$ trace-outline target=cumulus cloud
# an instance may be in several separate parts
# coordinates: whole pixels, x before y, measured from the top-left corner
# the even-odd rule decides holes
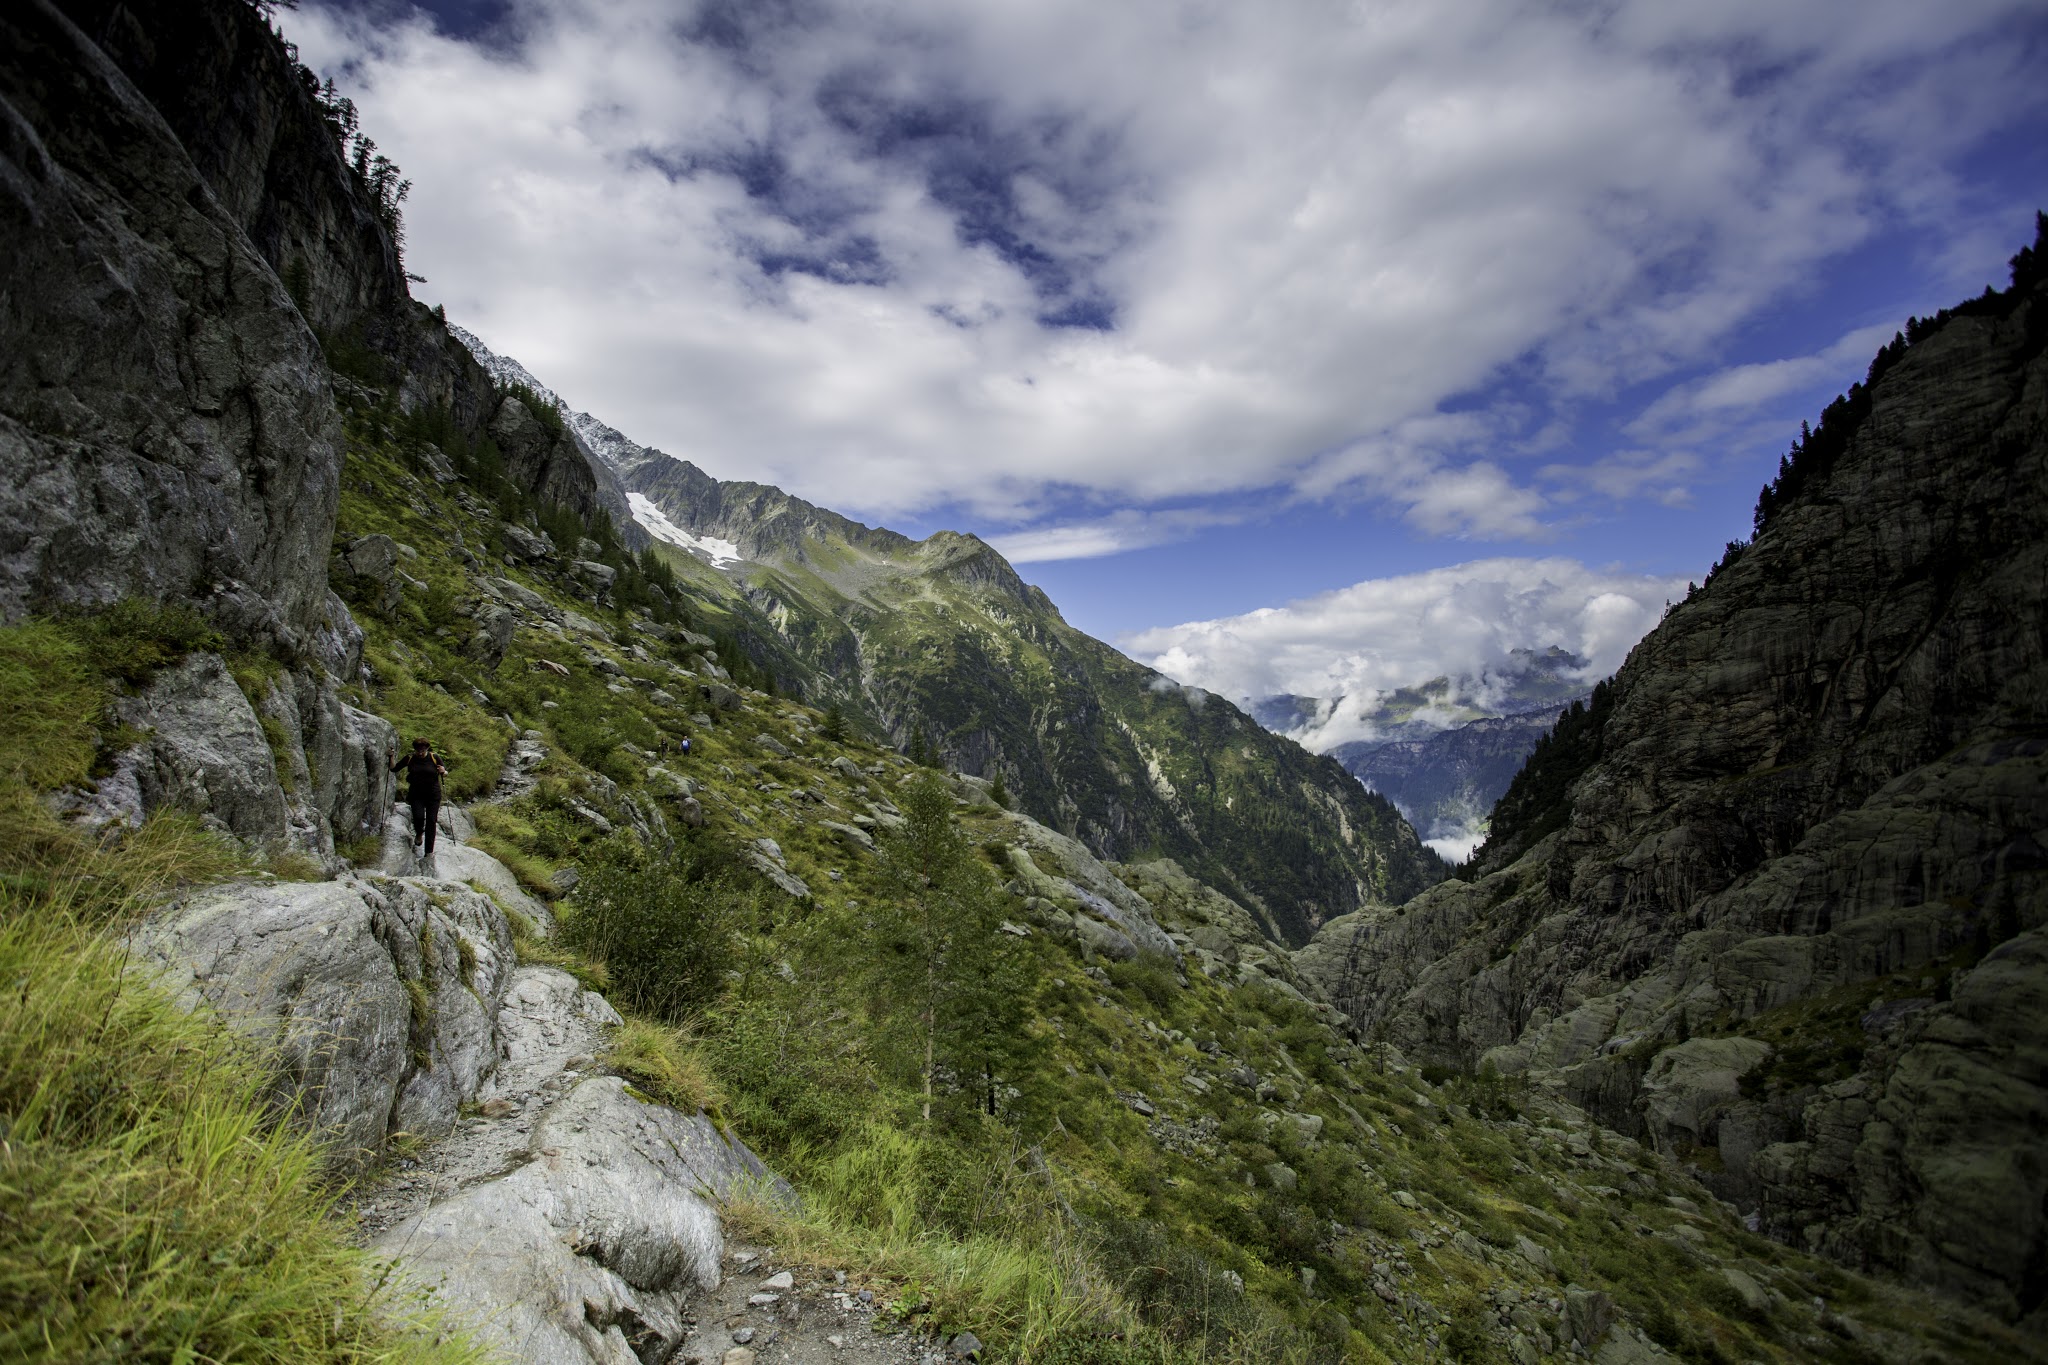
[[[985,518],[1030,521],[1055,487],[1128,508],[1260,489],[1383,504],[1424,535],[1542,538],[1564,483],[1532,473],[1494,443],[1529,445],[1555,412],[1444,411],[1516,367],[1556,403],[1652,378],[1699,359],[1825,256],[1861,241],[1885,215],[1940,217],[1942,160],[2038,97],[2008,35],[2026,0],[1526,6],[1498,0],[1220,6],[1177,0],[1016,5],[874,0],[745,5],[729,0],[513,0],[486,42],[455,38],[414,11],[309,4],[284,17],[290,36],[363,105],[365,125],[412,176],[411,263],[431,279],[422,292],[586,410],[719,476],[763,479],[869,518],[960,505]],[[1109,521],[1019,538],[1026,557],[1128,548],[1171,521],[1132,531]],[[1641,480],[1644,495],[1665,496],[1677,470]]]
[[[1513,671],[1512,652],[1562,647],[1586,662],[1581,675],[1587,686],[1611,673],[1686,587],[1682,580],[1597,570],[1566,558],[1490,558],[1421,573],[1380,579],[1243,615],[1137,632],[1118,641],[1129,654],[1174,679],[1243,700],[1285,694],[1324,700],[1293,734],[1318,751],[1375,735],[1370,717],[1387,692],[1442,677],[1463,681],[1466,697],[1484,707],[1496,700],[1488,693]]]

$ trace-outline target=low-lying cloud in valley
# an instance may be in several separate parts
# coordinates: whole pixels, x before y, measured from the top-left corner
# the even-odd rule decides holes
[[[1587,687],[1617,669],[1633,646],[1659,620],[1667,602],[1684,596],[1684,580],[1595,570],[1568,559],[1495,558],[1420,573],[1380,579],[1242,615],[1137,632],[1118,641],[1126,652],[1175,679],[1244,701],[1279,695],[1343,700],[1289,733],[1320,752],[1344,743],[1377,737],[1370,718],[1384,693],[1441,677],[1461,681],[1464,697],[1482,709],[1496,709],[1516,666],[1513,652],[1561,647],[1585,661],[1581,676]]]

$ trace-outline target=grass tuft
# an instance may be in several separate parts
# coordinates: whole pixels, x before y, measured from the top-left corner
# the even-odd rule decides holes
[[[685,1113],[704,1110],[717,1118],[726,1102],[692,1038],[683,1030],[634,1017],[615,1031],[605,1061],[658,1101]]]

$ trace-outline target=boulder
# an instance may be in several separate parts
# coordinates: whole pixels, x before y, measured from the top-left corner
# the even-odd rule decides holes
[[[571,562],[571,568],[576,574],[600,593],[608,592],[616,581],[617,571],[613,568],[596,560],[578,559]]]
[[[1026,893],[1051,901],[1077,902],[1086,912],[1102,920],[1129,949],[1179,957],[1179,949],[1159,925],[1147,900],[1118,878],[1079,841],[1054,831],[1025,815],[1008,814],[1007,825],[1019,841],[1008,850],[1009,864]],[[1125,950],[1097,947],[1113,956],[1122,956]],[[1058,871],[1046,873],[1039,860]]]
[[[388,613],[397,607],[400,596],[399,575],[397,570],[398,550],[395,542],[387,535],[371,534],[360,538],[351,543],[342,557],[346,570],[358,583],[358,591],[381,611]]]
[[[171,900],[132,935],[133,948],[179,995],[209,1005],[275,1059],[273,1098],[280,1111],[293,1113],[323,1144],[336,1171],[353,1171],[374,1160],[388,1138],[400,1131],[431,1137],[446,1132],[497,1061],[496,1011],[515,961],[507,921],[487,897],[452,883],[429,890],[408,882],[353,878],[324,883],[232,884],[191,892]]]
[[[275,755],[256,712],[217,654],[199,653],[163,670],[141,694],[118,700],[115,711],[123,723],[147,734],[142,743],[119,758],[115,790],[133,789],[142,815],[168,806],[210,817],[244,841],[261,846],[282,846],[286,836],[286,806]]]
[[[636,1097],[618,1077],[598,1077],[581,1081],[536,1124],[525,1163],[502,1177],[480,1183],[392,1227],[374,1242],[373,1250],[394,1260],[399,1278],[430,1293],[484,1343],[515,1359],[608,1362],[666,1358],[685,1337],[685,1313],[692,1296],[718,1286],[724,1245],[716,1202],[740,1191],[793,1198],[746,1147],[723,1134],[702,1114],[688,1116]]]
[[[872,835],[857,826],[833,821],[821,821],[819,825],[841,843],[848,847],[861,852],[873,852],[876,846]]]
[[[490,604],[479,610],[474,618],[474,631],[467,646],[468,653],[494,671],[501,664],[516,634],[519,617],[506,605]]]
[[[1082,914],[1074,916],[1072,922],[1077,937],[1084,948],[1116,961],[1128,961],[1138,957],[1138,949],[1126,935],[1115,927],[1090,915]]]
[[[1571,1341],[1589,1351],[1596,1347],[1608,1333],[1616,1318],[1616,1308],[1611,1298],[1604,1292],[1571,1285],[1564,1291],[1566,1331]]]

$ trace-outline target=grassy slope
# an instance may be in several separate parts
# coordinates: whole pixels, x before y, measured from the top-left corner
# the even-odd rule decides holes
[[[557,640],[528,628],[495,672],[458,653],[470,573],[435,546],[451,524],[477,547],[491,535],[393,449],[359,441],[350,458],[343,533],[387,532],[421,550],[404,568],[419,581],[390,618],[362,611],[378,679],[361,701],[442,743],[464,792],[493,772],[515,727],[542,731],[554,754],[533,794],[484,812],[485,841],[545,895],[558,868],[638,855],[582,812],[627,819],[626,797],[680,814],[680,794],[658,767],[692,777],[715,839],[772,839],[815,894],[801,902],[762,886],[738,908],[736,961],[729,987],[686,1030],[636,1035],[634,1073],[651,1086],[709,1099],[807,1193],[805,1221],[752,1211],[793,1248],[896,1275],[901,1313],[928,1325],[975,1328],[1002,1355],[1038,1360],[1423,1358],[1504,1359],[1510,1324],[1557,1350],[1555,1303],[1568,1283],[1607,1291],[1634,1325],[1690,1360],[1875,1359],[1926,1349],[1965,1360],[2025,1353],[2009,1333],[1758,1239],[1652,1155],[1533,1097],[1466,1080],[1440,1088],[1398,1065],[1384,1070],[1280,991],[1179,974],[1167,960],[1101,965],[1043,928],[1028,938],[1030,1029],[1040,1048],[994,1120],[953,1105],[921,1124],[904,1016],[872,971],[891,911],[872,858],[821,827],[885,809],[909,770],[899,757],[859,741],[825,739],[817,710],[752,691],[709,727],[689,716],[702,704],[656,655],[666,647],[546,573],[498,570],[603,621],[615,642]],[[961,820],[994,869],[1015,837],[1014,818],[965,787]],[[958,665],[962,629],[929,641],[933,669]],[[1751,1308],[1723,1270],[1747,1273],[1769,1297]],[[653,755],[687,728],[696,745],[688,760]],[[681,695],[673,708],[618,675]]]
[[[1224,700],[1156,684],[1154,673],[1068,626],[992,552],[963,537],[937,537],[912,551],[893,555],[825,540],[750,573],[747,594],[776,667],[793,662],[809,696],[838,697],[888,722],[900,737],[922,727],[937,748],[969,771],[1001,776],[1024,810],[1118,858],[1176,857],[1256,907],[1273,936],[1299,944],[1324,920],[1369,903],[1397,903],[1440,879],[1444,871],[1387,802],[1364,791],[1337,766],[1269,733]]]

